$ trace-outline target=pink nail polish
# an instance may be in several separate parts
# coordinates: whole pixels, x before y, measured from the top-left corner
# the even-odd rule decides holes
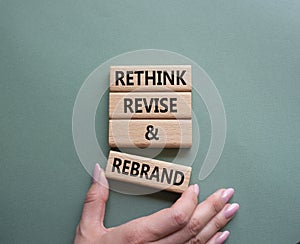
[[[227,203],[231,197],[232,197],[234,193],[234,189],[233,188],[229,188],[227,189],[223,192],[222,199],[224,203]]]
[[[97,162],[94,167],[93,174],[93,182],[99,182],[100,178],[100,173],[101,169],[99,164]]]
[[[194,184],[193,188],[194,186],[194,191],[197,196],[198,196],[199,192],[199,185],[198,184]]]
[[[227,239],[230,234],[230,232],[228,231],[224,231],[216,240],[216,244],[220,244],[224,243],[226,239]]]
[[[237,212],[239,208],[239,204],[235,203],[234,203],[230,205],[225,209],[224,214],[225,218],[229,219],[230,218]]]
[[[100,172],[99,176],[100,174],[99,180],[98,182],[104,187],[108,188],[108,182],[106,178],[104,170],[101,168],[100,167]]]

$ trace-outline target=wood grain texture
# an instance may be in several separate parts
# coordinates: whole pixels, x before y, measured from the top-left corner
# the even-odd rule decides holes
[[[133,92],[129,93],[119,92],[111,92],[109,96],[109,118],[114,119],[136,119],[140,118],[171,119],[190,119],[192,115],[191,114],[191,92]]]
[[[175,91],[179,91],[183,92],[192,90],[192,76],[191,65],[146,65],[142,66],[110,66],[110,91],[118,92],[135,91]],[[172,73],[173,71],[173,78],[174,84],[171,83],[169,78],[172,78]],[[120,81],[121,75],[117,75],[123,72],[124,76]],[[154,80],[148,78],[154,76]],[[168,78],[167,73],[169,76]]]
[[[110,151],[106,168],[106,176],[110,179],[127,182],[158,189],[181,193],[187,189],[188,187],[191,175],[191,167],[176,164],[129,154],[114,151]]]
[[[109,120],[109,145],[113,148],[117,147],[121,148],[132,147],[138,147],[143,148],[147,147],[160,148],[190,148],[192,145],[192,120],[158,120],[154,119],[148,120],[140,119],[136,120]],[[147,140],[146,138],[147,128],[149,125],[158,130],[157,137],[160,139],[156,140],[157,139]],[[151,137],[153,135],[147,134]]]

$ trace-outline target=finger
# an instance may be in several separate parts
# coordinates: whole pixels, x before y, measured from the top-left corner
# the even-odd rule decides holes
[[[198,205],[193,214],[190,220],[185,227],[169,236],[160,242],[167,243],[183,243],[188,241],[198,235],[198,234],[210,221],[210,220],[220,212],[228,201],[234,194],[234,188],[230,188],[226,190],[224,189],[220,189],[210,196],[204,201]]]
[[[220,213],[215,216],[203,229],[198,235],[191,240],[191,243],[195,243],[193,242],[196,241],[200,243],[205,243],[214,236],[216,232],[217,232],[222,228],[232,219],[239,208],[239,206],[236,202],[232,204],[227,204]]]
[[[226,231],[222,232],[218,232],[205,244],[222,244],[226,241],[230,234],[230,232],[229,231]]]
[[[197,197],[199,193],[199,185],[191,185],[182,195],[176,202],[172,207],[165,209],[153,214],[130,222],[123,225],[117,230],[126,234],[125,238],[127,243],[136,243],[149,242],[157,240],[163,238],[176,231],[182,228],[187,224],[195,209],[197,205],[198,201]]]
[[[106,200],[107,202],[109,192],[108,188],[108,183],[103,170],[100,167],[97,163],[94,168],[93,177],[93,182],[86,196],[83,209],[80,223],[81,227],[85,227],[85,226],[89,227],[93,226],[97,228],[101,228],[104,229],[103,223],[105,212]]]

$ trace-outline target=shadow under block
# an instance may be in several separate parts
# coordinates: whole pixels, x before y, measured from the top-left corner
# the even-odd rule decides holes
[[[181,193],[187,189],[189,184],[191,173],[191,167],[175,164],[153,159],[118,152],[114,151],[110,151],[106,168],[106,176],[110,179],[132,183],[140,185],[174,192]]]
[[[161,120],[153,119],[149,120],[141,119],[137,119],[133,120],[109,120],[109,144],[111,148],[119,147],[117,148],[135,147],[146,148],[144,147],[161,148],[190,148],[192,145],[192,120]]]
[[[109,96],[109,118],[114,119],[146,118],[153,119],[155,118],[160,119],[191,119],[191,92],[132,92],[128,93],[122,92],[111,92]]]
[[[110,66],[110,92],[143,91],[173,91],[188,92],[192,90],[192,78],[191,65],[147,65],[143,66]]]

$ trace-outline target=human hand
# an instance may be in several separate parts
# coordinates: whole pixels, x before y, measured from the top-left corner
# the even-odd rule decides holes
[[[125,224],[111,228],[105,228],[104,224],[105,206],[109,193],[108,183],[103,171],[97,163],[94,169],[93,182],[86,196],[81,218],[76,230],[76,234],[74,244],[97,243],[110,244],[115,243],[119,244],[136,243],[168,243],[172,244],[177,243],[211,243],[222,244],[229,236],[229,231],[219,232],[233,217],[239,208],[239,205],[235,203],[231,204],[227,203],[235,191],[231,188],[218,190],[204,201],[198,204],[198,199],[199,189],[198,185],[191,185],[171,207],[167,208],[148,216],[136,219]]]

